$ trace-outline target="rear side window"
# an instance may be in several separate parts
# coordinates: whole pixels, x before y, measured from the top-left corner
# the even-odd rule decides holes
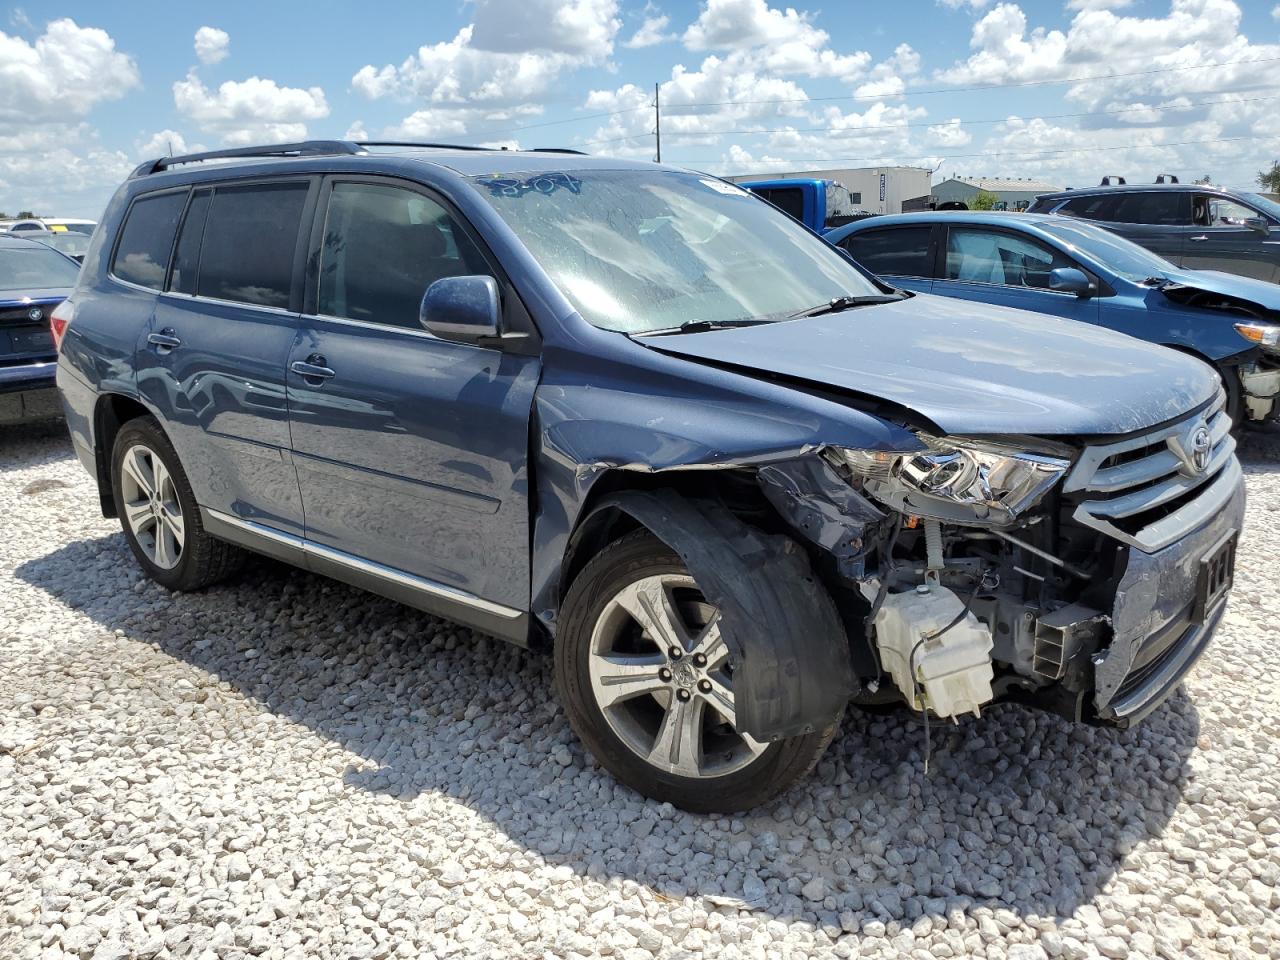
[[[317,311],[323,315],[418,329],[421,301],[428,286],[440,278],[492,273],[487,263],[465,231],[444,207],[419,193],[399,187],[358,182],[335,184],[326,215]]]
[[[932,229],[929,225],[872,230],[853,234],[844,241],[843,246],[862,266],[873,273],[883,275],[895,275],[928,278],[931,274],[929,251]]]
[[[129,210],[114,255],[111,272],[119,279],[157,290],[162,290],[177,227],[188,196],[185,190],[136,199]]]
[[[258,305],[288,308],[300,221],[308,190],[306,181],[219,187],[214,192],[203,234],[196,291],[200,296]]]
[[[753,191],[797,220],[804,222],[803,195],[801,188],[767,188]]]
[[[202,238],[212,197],[211,190],[201,190],[194,194],[182,224],[175,252],[169,289],[186,294],[195,295]]]
[[[1168,192],[1154,191],[1125,194],[1121,199],[1111,219],[1120,223],[1159,225],[1181,225],[1190,223],[1190,206],[1188,194],[1178,192]]]
[[[1057,212],[1086,219],[1100,221],[1113,221],[1120,201],[1121,196],[1114,194],[1082,196],[1070,200],[1059,208]]]

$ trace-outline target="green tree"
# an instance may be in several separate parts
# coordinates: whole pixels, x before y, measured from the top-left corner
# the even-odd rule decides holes
[[[26,211],[20,211],[17,215],[18,219],[35,219],[35,214],[28,210]]]
[[[1206,173],[1201,177],[1193,181],[1194,184],[1199,185],[1208,185],[1213,182],[1210,174]]]
[[[971,210],[985,211],[994,210],[999,202],[999,197],[994,193],[981,189],[969,204]]]
[[[1257,182],[1266,192],[1280,193],[1280,161],[1273,161],[1270,169],[1266,171],[1259,171],[1257,178]]]

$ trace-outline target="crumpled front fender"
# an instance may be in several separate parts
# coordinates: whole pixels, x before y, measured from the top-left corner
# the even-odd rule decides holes
[[[687,499],[673,490],[623,491],[602,500],[597,509],[615,508],[627,513],[680,555],[709,602],[720,608],[722,634],[733,656],[737,728],[759,740],[776,740],[824,729],[836,721],[856,688],[847,639],[833,601],[811,568],[805,549],[789,537],[767,534],[744,523],[715,501]]]

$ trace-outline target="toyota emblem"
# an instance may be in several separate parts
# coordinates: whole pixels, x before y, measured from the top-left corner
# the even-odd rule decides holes
[[[1190,442],[1190,457],[1191,465],[1197,473],[1202,473],[1208,468],[1212,450],[1212,440],[1210,432],[1207,426],[1202,425],[1192,434]]]
[[[39,307],[33,307],[27,312],[28,319],[34,322],[38,322],[44,318],[44,311]]]

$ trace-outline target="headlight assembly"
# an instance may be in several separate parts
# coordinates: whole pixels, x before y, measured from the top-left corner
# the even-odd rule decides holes
[[[1249,322],[1234,323],[1235,328],[1240,335],[1260,347],[1263,352],[1273,355],[1280,355],[1280,326],[1265,323]]]
[[[865,491],[880,502],[900,512],[954,522],[1001,525],[1009,523],[1041,499],[1061,479],[1071,465],[1069,460],[987,443],[936,438],[918,434],[926,449],[908,452],[890,452],[830,447],[825,451],[829,459],[861,480]]]

